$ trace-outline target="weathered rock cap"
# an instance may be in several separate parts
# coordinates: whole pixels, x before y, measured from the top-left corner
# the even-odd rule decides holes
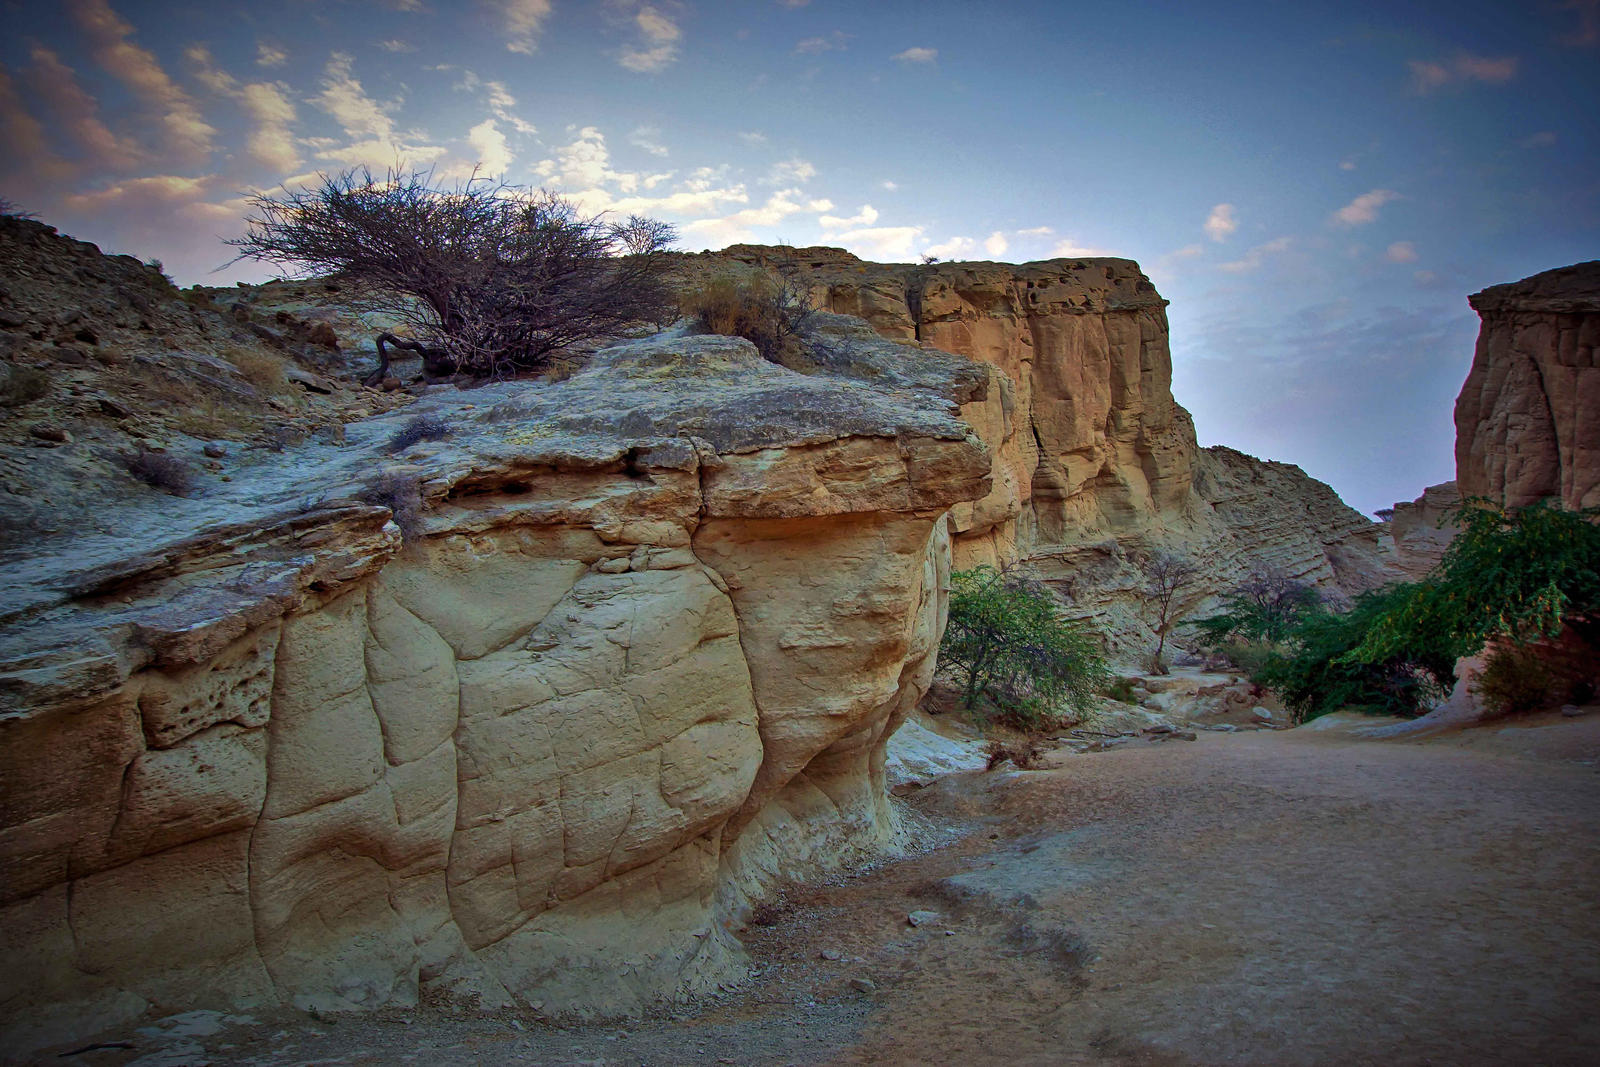
[[[1600,311],[1600,260],[1592,260],[1542,272],[1515,282],[1492,286],[1468,296],[1469,306],[1480,312],[1490,312],[1510,309],[1554,313],[1590,313]]]
[[[493,406],[483,417],[484,426],[506,425],[514,436],[559,450],[563,440],[609,438],[622,447],[653,450],[690,436],[707,443],[720,455],[817,443],[849,437],[915,437],[978,443],[969,428],[956,417],[958,406],[982,392],[985,380],[976,366],[962,357],[896,345],[844,326],[839,329],[859,350],[805,374],[765,361],[750,342],[739,338],[669,333],[599,351],[585,370],[556,385],[522,390]]]

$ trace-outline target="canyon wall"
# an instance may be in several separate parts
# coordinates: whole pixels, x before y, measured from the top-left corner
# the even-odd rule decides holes
[[[1112,651],[1127,660],[1155,644],[1141,607],[1142,561],[1157,550],[1189,555],[1206,576],[1185,605],[1191,615],[1206,612],[1253,568],[1271,568],[1315,585],[1337,601],[1398,577],[1380,527],[1342,503],[1330,488],[1291,465],[1263,461],[1226,448],[1200,449],[1189,413],[1173,400],[1166,303],[1133,261],[1113,258],[1059,259],[1018,265],[991,263],[874,264],[838,249],[739,246],[687,259],[686,271],[698,274],[761,269],[791,272],[804,281],[816,306],[866,320],[882,335],[912,348],[934,348],[967,356],[980,365],[990,380],[983,399],[965,404],[961,415],[991,447],[993,489],[986,497],[951,512],[957,568],[1026,559],[1109,637]]]
[[[66,1039],[154,1011],[285,1003],[322,1011],[412,1003],[429,991],[562,1014],[611,1014],[713,988],[741,976],[739,947],[726,928],[768,885],[883,849],[893,831],[882,780],[884,742],[931,684],[950,562],[947,510],[990,494],[991,458],[955,412],[983,401],[984,375],[960,358],[903,350],[860,329],[852,362],[806,376],[763,362],[744,340],[667,335],[605,351],[569,381],[434,390],[405,413],[349,423],[342,444],[314,442],[237,467],[184,499],[148,491],[124,503],[101,534],[39,544],[29,566],[9,568],[0,602],[0,854],[4,861],[0,1018],[7,1049]],[[440,440],[396,436],[423,415],[448,428]]]
[[[1494,286],[1468,297],[1482,321],[1472,366],[1455,406],[1457,482],[1464,496],[1485,496],[1515,507],[1551,498],[1570,508],[1600,506],[1600,371],[1595,358],[1600,346],[1600,261],[1590,261],[1537,274],[1517,282]]]

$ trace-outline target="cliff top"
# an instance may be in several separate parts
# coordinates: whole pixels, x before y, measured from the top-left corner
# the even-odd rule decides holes
[[[1534,312],[1579,313],[1600,311],[1600,260],[1593,260],[1541,272],[1515,282],[1496,285],[1470,295],[1468,299],[1470,306],[1480,312],[1525,310]]]

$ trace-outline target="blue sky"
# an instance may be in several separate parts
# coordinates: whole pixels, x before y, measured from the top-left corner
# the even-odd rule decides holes
[[[1533,0],[1527,3],[1044,3],[641,0],[302,0],[184,3],[84,0],[45,4],[0,0],[0,195],[106,250],[160,258],[181,283],[260,279],[248,264],[217,271],[243,212],[242,192],[361,163],[382,169],[399,158],[452,177],[479,165],[512,181],[560,189],[593,210],[639,211],[677,223],[689,250],[747,241],[839,244],[869,259],[1039,259],[1061,254],[1135,257],[1170,301],[1175,396],[1194,412],[1200,439],[1299,464],[1369,512],[1453,475],[1451,405],[1469,366],[1476,324],[1466,293],[1600,253],[1600,0]]]

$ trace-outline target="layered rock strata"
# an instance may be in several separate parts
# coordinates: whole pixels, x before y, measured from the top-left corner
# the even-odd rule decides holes
[[[1142,561],[1155,551],[1174,551],[1195,559],[1204,576],[1187,597],[1186,614],[1203,613],[1252,568],[1269,568],[1314,584],[1339,599],[1398,577],[1376,525],[1342,503],[1330,488],[1291,465],[1262,461],[1230,449],[1199,449],[1191,418],[1171,395],[1171,360],[1164,300],[1132,260],[1108,258],[1054,260],[1016,265],[993,263],[873,264],[838,249],[739,246],[687,260],[685,272],[783,270],[805,280],[815,305],[860,318],[909,349],[929,347],[965,355],[980,365],[990,381],[982,397],[963,405],[962,416],[989,445],[993,456],[992,489],[986,497],[952,511],[956,567],[1029,560],[1110,637],[1115,652],[1155,646],[1142,605]]]
[[[1457,479],[1462,495],[1487,497],[1515,507],[1551,498],[1570,508],[1600,506],[1600,368],[1595,361],[1600,345],[1600,264],[1597,260],[1549,271],[1473,294],[1468,300],[1483,320],[1472,366],[1455,406]]]
[[[410,1003],[432,989],[546,1012],[613,1013],[716,986],[740,974],[738,948],[723,926],[744,900],[773,881],[884,847],[891,830],[882,779],[884,741],[927,689],[944,620],[949,508],[990,494],[991,458],[955,411],[983,401],[984,376],[964,360],[923,352],[887,384],[861,381],[901,349],[860,330],[850,360],[806,376],[762,362],[743,340],[666,336],[608,350],[568,382],[439,390],[406,413],[348,425],[345,445],[307,445],[180,499],[153,494],[115,515],[118,534],[65,541],[6,579],[0,623],[0,847],[4,868],[0,1009],[7,1048],[64,1039],[157,1009],[283,1003],[328,1010]]]

